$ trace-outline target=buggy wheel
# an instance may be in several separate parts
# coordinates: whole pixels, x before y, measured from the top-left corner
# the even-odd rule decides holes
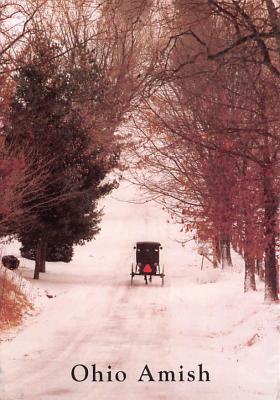
[[[164,266],[163,264],[162,275],[161,273],[162,282],[162,286],[164,286],[164,276],[165,278],[164,270]]]
[[[130,276],[131,274],[131,287],[133,283],[134,273],[133,269],[133,265],[132,263],[131,271]]]

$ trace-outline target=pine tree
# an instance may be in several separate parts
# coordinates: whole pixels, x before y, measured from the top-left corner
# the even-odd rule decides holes
[[[27,231],[21,229],[17,233],[23,244],[24,252],[33,252],[35,259],[35,269],[34,278],[39,278],[39,272],[44,272],[46,257],[51,260],[52,256],[50,249],[63,250],[68,253],[67,262],[71,257],[73,244],[82,244],[86,241],[91,240],[99,231],[99,225],[101,214],[97,207],[98,199],[111,191],[115,183],[103,183],[104,178],[118,162],[118,146],[108,145],[92,134],[90,123],[84,124],[80,113],[80,109],[74,100],[76,92],[81,90],[78,81],[73,79],[71,74],[57,57],[57,46],[37,38],[32,47],[31,55],[23,57],[22,65],[16,77],[17,86],[10,113],[10,122],[7,134],[7,143],[14,153],[24,152],[30,168],[39,163],[46,164],[49,171],[49,179],[41,193],[31,194],[29,201],[34,208],[35,219],[31,229]],[[96,91],[103,83],[101,74],[92,74],[98,82],[95,86]],[[92,69],[97,67],[92,63]]]

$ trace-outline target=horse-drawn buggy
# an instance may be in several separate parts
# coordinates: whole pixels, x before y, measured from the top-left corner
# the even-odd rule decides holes
[[[134,248],[136,251],[136,265],[132,264],[131,274],[131,284],[132,286],[134,277],[139,275],[144,276],[145,285],[149,283],[147,281],[152,282],[152,277],[156,276],[160,277],[162,281],[162,285],[164,285],[164,276],[165,278],[164,270],[164,266],[161,267],[159,261],[159,253],[162,248],[161,244],[157,242],[137,242]]]

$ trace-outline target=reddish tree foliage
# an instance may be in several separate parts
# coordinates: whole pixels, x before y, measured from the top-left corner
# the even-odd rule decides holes
[[[276,10],[270,2],[257,2],[258,6],[248,2],[202,1],[184,2],[176,1],[172,20],[167,20],[166,25],[169,29],[169,39],[164,49],[162,61],[162,86],[145,104],[145,122],[136,118],[136,124],[143,137],[143,150],[136,149],[137,156],[145,155],[150,168],[146,176],[138,174],[137,180],[154,193],[158,200],[163,202],[184,226],[196,228],[199,238],[213,242],[213,253],[218,249],[216,243],[231,240],[241,251],[245,259],[245,290],[255,289],[254,274],[255,260],[265,259],[265,298],[268,302],[277,300],[277,271],[276,248],[279,233],[278,228],[279,186],[280,123],[278,109],[280,88],[277,70],[278,44],[278,31],[273,15]]]

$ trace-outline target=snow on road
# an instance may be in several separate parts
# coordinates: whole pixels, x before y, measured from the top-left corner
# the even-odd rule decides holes
[[[135,189],[123,184],[105,203],[105,214],[100,235],[94,241],[76,249],[74,259],[70,264],[48,263],[46,274],[41,274],[40,282],[31,282],[34,286],[33,293],[40,305],[34,315],[29,317],[19,332],[10,334],[10,340],[1,342],[0,400],[68,400],[159,399],[194,400],[198,399],[276,400],[279,371],[279,330],[278,307],[263,304],[261,292],[246,295],[242,293],[242,273],[214,271],[210,268],[200,271],[201,259],[194,250],[195,245],[192,241],[183,249],[175,240],[178,235],[178,227],[166,223],[167,217],[162,210],[150,203],[136,204],[121,202],[115,198],[130,198]],[[138,240],[159,240],[163,245],[162,257],[167,275],[166,284],[162,288],[160,279],[155,279],[151,285],[145,286],[142,278],[136,277],[131,288],[129,275],[134,256],[133,244]],[[112,377],[119,370],[127,372],[125,382],[92,382],[91,368],[93,364],[107,376],[108,366],[111,365]],[[148,382],[146,376],[143,382],[137,382],[146,363],[157,381],[157,371],[174,370],[177,382]],[[188,370],[195,370],[197,380],[199,364],[210,373],[210,382],[179,382],[179,371],[184,370],[186,377]],[[89,378],[83,382],[75,382],[71,377],[71,370],[75,364],[83,364],[89,368]],[[23,275],[29,279],[32,274],[30,262],[24,261]],[[76,370],[79,380],[84,375],[80,366]]]

